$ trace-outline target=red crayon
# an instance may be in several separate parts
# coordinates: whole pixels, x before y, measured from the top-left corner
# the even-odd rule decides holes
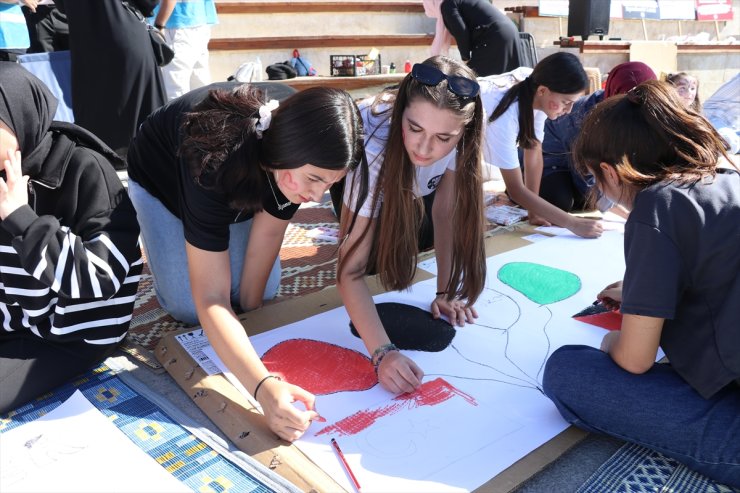
[[[333,437],[330,441],[331,444],[336,451],[340,460],[348,474],[353,481],[354,485],[358,492],[360,491],[360,485],[345,458],[343,453],[340,448],[336,440]]]

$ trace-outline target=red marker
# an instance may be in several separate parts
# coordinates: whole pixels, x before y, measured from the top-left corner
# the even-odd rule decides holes
[[[340,460],[344,467],[346,471],[352,480],[354,485],[358,492],[360,491],[360,485],[345,458],[343,453],[340,448],[336,440],[333,437],[330,441],[331,444],[336,451]]]

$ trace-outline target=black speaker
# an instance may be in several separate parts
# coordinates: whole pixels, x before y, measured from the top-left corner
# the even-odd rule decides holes
[[[567,36],[581,36],[584,41],[588,39],[589,35],[598,35],[602,36],[607,34],[609,28],[610,0],[569,0]]]

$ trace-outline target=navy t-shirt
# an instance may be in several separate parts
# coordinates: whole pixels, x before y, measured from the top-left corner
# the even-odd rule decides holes
[[[649,187],[638,193],[625,228],[625,255],[626,269],[623,286],[621,313],[665,318],[660,344],[675,370],[704,397],[708,398],[740,376],[740,174],[733,170],[720,170],[716,176],[690,185],[663,182]]]
[[[253,217],[254,211],[237,210],[232,208],[224,194],[198,185],[190,175],[187,165],[177,155],[183,137],[181,126],[184,115],[205,98],[211,89],[232,89],[240,84],[236,82],[213,83],[190,92],[160,108],[150,115],[140,128],[129,149],[128,158],[128,172],[130,177],[163,203],[165,207],[183,222],[185,238],[192,246],[209,251],[224,251],[228,248],[230,223],[245,221]],[[273,181],[271,190],[266,180],[264,189],[259,191],[262,196],[262,204],[265,211],[276,218],[289,220],[298,209],[299,204],[292,204],[280,211],[276,204],[289,202]],[[245,163],[245,165],[259,166],[259,163]]]

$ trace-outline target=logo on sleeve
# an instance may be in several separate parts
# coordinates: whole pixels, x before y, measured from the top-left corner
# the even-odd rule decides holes
[[[428,189],[431,190],[436,190],[441,180],[443,175],[441,174],[436,176],[435,176],[430,179],[427,184]]]

